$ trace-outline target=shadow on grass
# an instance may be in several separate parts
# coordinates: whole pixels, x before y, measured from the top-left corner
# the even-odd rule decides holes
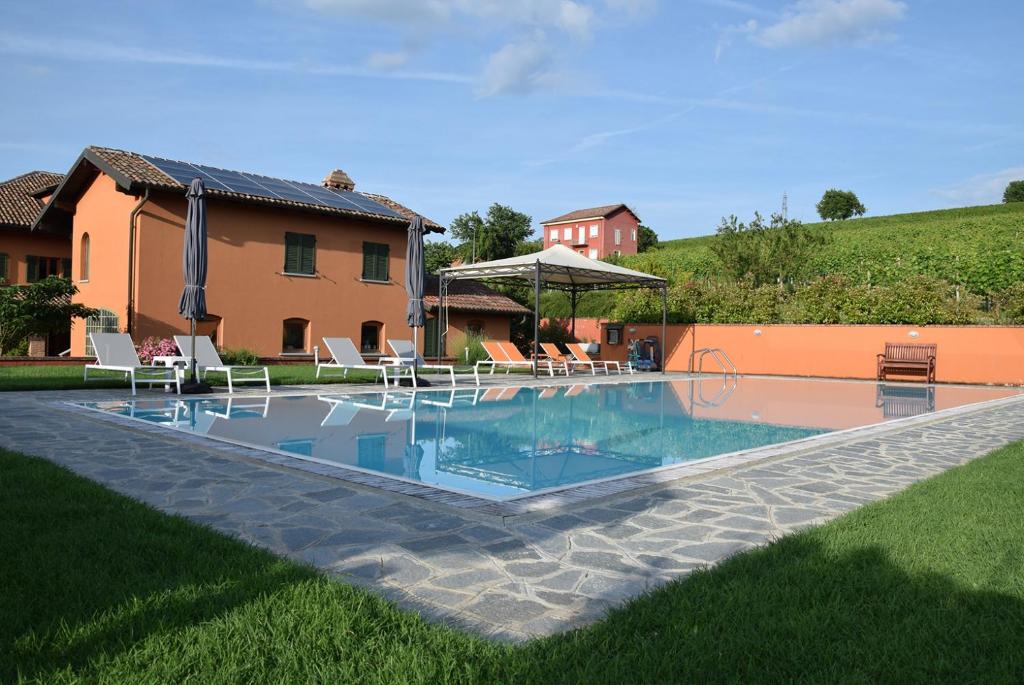
[[[44,461],[0,452],[0,681],[49,677],[67,670],[88,679],[181,681],[197,674],[231,680],[288,680],[440,682],[929,681],[1019,682],[1024,679],[1024,592],[1019,529],[967,544],[978,557],[949,562],[947,549],[900,531],[910,507],[894,508],[884,503],[862,515],[789,537],[765,549],[744,554],[631,602],[592,627],[517,647],[495,645],[424,622],[362,592],[181,519],[167,517]]]

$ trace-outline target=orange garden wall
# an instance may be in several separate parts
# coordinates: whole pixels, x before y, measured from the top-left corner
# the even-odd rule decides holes
[[[692,351],[706,347],[723,348],[741,373],[869,379],[876,378],[876,354],[882,352],[886,342],[937,343],[937,381],[942,382],[1001,384],[1024,384],[1024,327],[883,326],[803,325],[735,325],[696,324],[669,326],[667,332],[667,370],[686,371]],[[661,334],[661,326],[651,324],[626,324],[623,333],[624,340]],[[607,345],[606,325],[602,325],[601,350],[602,358],[626,360],[627,345]],[[706,359],[705,368],[716,368],[712,359]]]

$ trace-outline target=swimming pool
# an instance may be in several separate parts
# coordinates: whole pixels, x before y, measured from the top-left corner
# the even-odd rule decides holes
[[[317,395],[244,396],[207,398],[140,399],[77,403],[88,408],[301,459],[417,483],[494,500],[508,500],[601,480],[626,476],[680,464],[1017,394],[1013,388],[932,386],[766,378],[714,379],[701,380],[654,380],[554,386],[520,386],[340,394],[336,388]]]

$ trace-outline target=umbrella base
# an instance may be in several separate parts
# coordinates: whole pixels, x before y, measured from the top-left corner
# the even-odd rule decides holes
[[[424,378],[417,376],[417,387],[421,388],[424,387],[431,387],[432,385],[429,381]],[[399,380],[399,385],[402,387],[413,387],[411,379],[407,378],[403,378]]]
[[[180,390],[181,394],[209,394],[213,392],[213,388],[207,383],[199,381],[181,383],[181,388]]]

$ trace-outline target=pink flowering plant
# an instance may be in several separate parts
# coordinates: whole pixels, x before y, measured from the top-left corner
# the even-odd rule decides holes
[[[177,347],[173,339],[165,338],[160,338],[151,336],[144,339],[138,349],[139,358],[142,363],[148,365],[153,363],[154,357],[161,356],[173,356],[178,354]]]

